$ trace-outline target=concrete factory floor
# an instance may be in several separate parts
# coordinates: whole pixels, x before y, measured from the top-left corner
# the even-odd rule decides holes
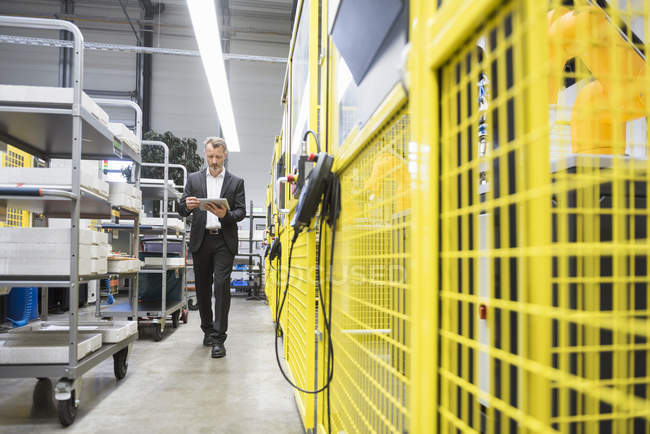
[[[233,298],[229,324],[229,336],[226,342],[227,356],[221,359],[210,359],[210,348],[203,346],[198,311],[190,311],[189,324],[182,324],[175,330],[168,324],[162,342],[154,342],[152,334],[146,332],[134,343],[126,379],[119,381],[114,378],[112,357],[84,375],[80,406],[76,421],[64,431],[71,433],[254,433],[304,433],[291,388],[282,377],[276,365],[273,347],[274,326],[271,321],[268,306],[263,302]],[[36,379],[0,379],[0,433],[42,433],[62,430],[54,407],[47,409],[34,409],[31,402]]]

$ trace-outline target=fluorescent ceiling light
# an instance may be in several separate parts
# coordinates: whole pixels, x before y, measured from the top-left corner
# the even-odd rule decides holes
[[[221,45],[220,34],[215,7],[214,0],[187,0],[188,7],[195,35],[205,72],[224,137],[229,151],[236,152],[240,151],[239,143],[232,106]]]

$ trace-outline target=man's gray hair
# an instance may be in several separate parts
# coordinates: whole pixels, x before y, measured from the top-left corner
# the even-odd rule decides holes
[[[206,147],[210,145],[214,148],[220,147],[227,153],[228,151],[226,143],[224,139],[220,137],[212,136],[211,137],[207,137],[204,142],[204,144]]]

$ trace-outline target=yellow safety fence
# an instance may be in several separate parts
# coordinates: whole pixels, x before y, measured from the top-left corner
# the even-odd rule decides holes
[[[25,152],[10,145],[7,145],[7,152],[2,154],[2,167],[32,167],[32,156]],[[27,227],[31,226],[31,213],[28,211],[15,208],[5,208],[5,217],[0,222],[0,226],[4,226]]]
[[[296,384],[307,390],[313,390],[315,379],[314,369],[315,351],[315,338],[314,329],[316,304],[315,306],[314,261],[314,243],[313,234],[304,234],[297,239],[293,249],[288,291],[280,322],[283,335],[283,354],[290,372],[291,379]],[[313,395],[295,391],[296,399],[300,412],[306,420],[313,420],[314,404]],[[285,289],[287,268],[284,264],[288,264],[290,239],[293,235],[293,230],[285,230],[282,237],[283,251],[282,265],[285,275],[281,278],[280,301]]]
[[[647,202],[650,173],[647,120],[650,113],[650,72],[646,67],[650,21],[650,0],[593,1],[483,0],[410,1],[411,24],[407,98],[390,96],[355,139],[334,151],[343,200],[333,260],[332,326],[334,377],[330,390],[331,432],[451,433],[476,432],[650,433],[650,317],[648,268],[650,212]],[[294,381],[312,390],[316,358],[321,386],[325,378],[326,337],[314,345],[315,310],[322,319],[313,275],[315,232],[303,233],[294,248],[287,305],[283,314],[284,354]],[[298,393],[297,400],[308,430],[315,398]],[[291,230],[286,223],[282,231],[283,256],[282,291],[285,285]],[[317,396],[318,431],[328,430],[325,393]],[[329,257],[322,260],[321,283],[327,301]],[[323,252],[328,257],[332,234],[325,230]],[[277,282],[267,276],[267,295]]]
[[[336,233],[333,275],[332,337],[334,345],[334,376],[330,392],[332,432],[409,432],[409,396],[411,384],[409,369],[412,349],[410,337],[411,331],[411,193],[408,169],[408,148],[410,133],[410,124],[407,106],[403,106],[380,127],[372,139],[366,143],[355,158],[339,172],[344,201]]]
[[[438,408],[439,432],[648,432],[650,321],[648,314],[648,223],[650,216],[646,201],[650,169],[647,157],[647,102],[648,76],[645,66],[645,39],[650,1],[616,2],[625,5],[619,9],[610,2],[575,1],[573,6],[561,6],[565,2],[512,1],[486,2],[482,17],[445,59],[435,59],[433,66],[440,74],[440,187],[441,207],[439,392],[430,394]],[[447,2],[439,13],[451,12]]]

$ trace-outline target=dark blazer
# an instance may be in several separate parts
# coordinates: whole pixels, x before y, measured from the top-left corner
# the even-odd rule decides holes
[[[219,219],[222,227],[224,239],[228,248],[233,255],[238,254],[238,231],[237,222],[241,221],[246,215],[244,180],[232,174],[227,169],[224,178],[220,197],[227,199],[230,207],[225,216]],[[207,211],[201,211],[198,207],[191,211],[186,208],[186,198],[192,196],[199,198],[206,198],[207,194],[206,175],[207,168],[190,174],[180,201],[179,214],[187,218],[193,212],[189,247],[191,252],[196,253],[200,248],[204,238],[207,215]]]

